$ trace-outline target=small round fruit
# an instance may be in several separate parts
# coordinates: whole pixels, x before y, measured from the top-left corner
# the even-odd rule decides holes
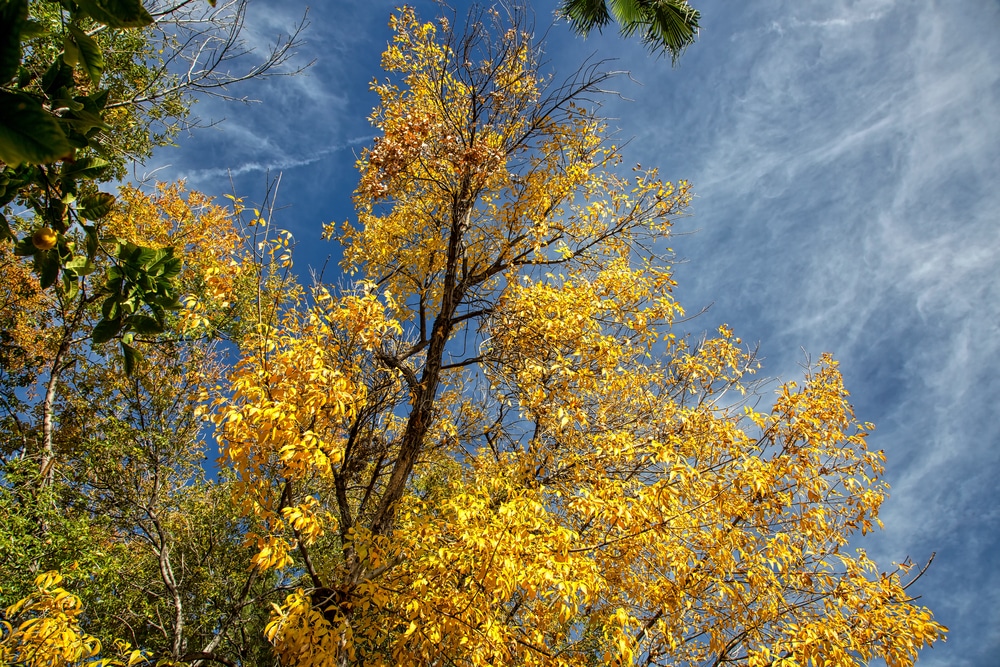
[[[58,240],[58,235],[51,227],[42,227],[35,231],[32,236],[32,244],[39,250],[46,251],[55,247]]]

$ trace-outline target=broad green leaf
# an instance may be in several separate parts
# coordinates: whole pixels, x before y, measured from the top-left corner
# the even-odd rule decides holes
[[[182,271],[182,261],[178,258],[171,257],[169,261],[165,262],[164,267],[160,275],[162,279],[171,280],[177,276]]]
[[[34,20],[29,19],[22,24],[21,33],[21,41],[23,42],[38,37],[39,37],[49,34],[44,25]]]
[[[178,274],[181,269],[181,263],[180,259],[173,256],[173,248],[168,248],[170,247],[157,250],[156,261],[149,265],[148,270],[148,274],[169,280]]]
[[[115,205],[116,200],[115,196],[109,193],[100,192],[95,195],[86,196],[81,200],[80,204],[79,212],[85,219],[92,220],[98,220],[108,215]]]
[[[51,107],[72,112],[84,111],[84,104],[76,98],[71,98],[65,97],[61,98],[52,99],[50,103]],[[61,113],[66,113],[66,111],[61,111]]]
[[[118,334],[121,329],[121,322],[117,319],[102,319],[95,327],[92,336],[93,344],[99,345],[111,340]]]
[[[72,34],[66,34],[64,39],[63,50],[63,62],[70,67],[74,67],[80,63],[81,57],[80,49],[74,40]]]
[[[50,250],[35,252],[34,261],[34,266],[35,270],[39,275],[39,284],[44,290],[53,285],[58,277],[60,267],[58,255],[55,251]]]
[[[45,218],[48,223],[48,225],[60,231],[66,231],[66,225],[64,221],[65,212],[67,207],[60,199],[52,198],[48,200],[45,212]]]
[[[154,318],[142,314],[134,316],[130,319],[128,324],[130,328],[140,335],[162,333],[164,329],[163,325]]]
[[[31,235],[27,235],[18,241],[14,248],[14,252],[15,256],[33,256],[39,251],[32,242]]]
[[[109,94],[109,89],[102,89],[92,93],[86,97],[84,103],[86,108],[93,113],[97,113],[103,110],[106,105]]]
[[[142,27],[152,23],[153,19],[143,6],[141,0],[77,0],[78,6],[92,18],[113,28],[129,28]]]
[[[135,348],[128,344],[123,340],[121,344],[126,376],[132,376],[136,367],[142,358],[140,354]]]
[[[97,232],[96,227],[91,225],[84,225],[84,230],[86,237],[86,249],[88,258],[94,258],[99,248],[99,238]]]
[[[104,318],[110,320],[118,321],[120,314],[118,295],[116,294],[107,298],[102,305],[102,313]]]
[[[0,84],[8,82],[16,75],[21,59],[21,44],[28,11],[28,0],[8,0],[0,4]]]
[[[119,261],[123,263],[127,263],[132,262],[141,249],[133,243],[117,239],[117,252],[115,253]]]
[[[15,168],[22,163],[37,164],[50,163],[67,156],[71,151],[71,147],[57,120],[42,108],[40,103],[27,95],[0,91],[0,160]]]
[[[0,241],[4,241],[8,239],[13,239],[14,237],[12,231],[6,218],[1,211],[0,214]]]
[[[100,158],[83,158],[71,163],[66,163],[62,170],[62,177],[71,177],[77,179],[95,179],[100,178],[109,167],[109,162]]]
[[[99,47],[93,39],[77,26],[70,24],[68,27],[70,36],[78,51],[78,61],[89,76],[95,87],[99,82],[104,70],[105,62]]]
[[[67,271],[63,273],[62,279],[63,285],[63,290],[65,298],[70,301],[74,300],[79,293],[79,281],[76,276]]]
[[[88,275],[94,271],[96,267],[94,265],[86,256],[74,256],[68,261],[64,263],[64,269],[78,276]]]
[[[89,140],[94,129],[108,131],[112,129],[99,114],[93,113],[82,108],[62,118],[62,122],[70,127],[75,131],[83,135]]]
[[[5,169],[0,175],[0,207],[5,206],[16,198],[24,186],[34,181],[36,168],[31,165],[24,165],[17,169]]]
[[[77,131],[70,123],[63,119],[63,129],[69,143],[74,149],[81,149],[89,147],[91,145],[88,136]]]
[[[137,267],[147,268],[152,264],[159,259],[158,256],[157,250],[151,248],[141,247],[137,247],[135,252],[131,255],[128,261]]]
[[[180,309],[182,304],[177,296],[170,294],[159,296],[153,302],[158,307],[169,310],[176,310]]]
[[[45,93],[51,97],[59,97],[58,93],[62,89],[70,89],[75,87],[75,83],[73,77],[73,69],[65,63],[62,57],[57,57],[42,77],[42,86]]]

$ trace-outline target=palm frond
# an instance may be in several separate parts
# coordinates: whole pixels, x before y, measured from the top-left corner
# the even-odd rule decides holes
[[[564,0],[560,7],[560,14],[569,19],[572,28],[579,34],[586,35],[596,27],[599,31],[613,19],[618,23],[621,34],[627,38],[640,33],[643,42],[654,52],[669,53],[674,65],[684,50],[695,41],[699,27],[700,13],[684,0]]]
[[[560,13],[569,19],[571,27],[579,34],[586,36],[594,27],[599,30],[609,23],[611,19],[605,0],[565,0],[560,7]]]

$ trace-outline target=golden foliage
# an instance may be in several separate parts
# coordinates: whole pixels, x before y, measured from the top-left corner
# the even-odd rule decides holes
[[[80,598],[61,587],[64,578],[58,572],[50,571],[38,576],[35,581],[37,592],[5,608],[0,623],[0,664],[30,667],[69,667],[82,664],[104,667],[111,665],[133,665],[146,662],[142,651],[134,650],[125,642],[115,642],[120,658],[97,658],[103,647],[99,640],[82,630],[80,624],[83,607]]]
[[[51,355],[57,344],[57,333],[50,328],[50,312],[53,306],[54,298],[39,287],[37,278],[22,260],[14,255],[10,244],[0,242],[0,329],[4,332],[0,336],[0,356],[5,372],[12,374],[24,372],[34,367],[44,358]]]
[[[266,635],[286,665],[563,665],[626,664],[863,665],[879,657],[891,665],[908,665],[946,631],[904,591],[905,564],[888,574],[847,544],[853,534],[874,529],[885,491],[882,454],[866,448],[868,425],[856,421],[834,359],[824,354],[801,385],[783,384],[770,409],[757,410],[756,359],[727,326],[697,345],[670,330],[683,309],[673,300],[667,236],[691,196],[687,183],[663,183],[653,170],[622,177],[603,125],[581,102],[603,79],[588,74],[548,94],[527,35],[515,27],[493,36],[479,23],[462,39],[404,9],[392,21],[396,34],[382,61],[393,78],[372,84],[381,101],[371,119],[381,135],[359,160],[358,221],[342,227],[345,271],[359,278],[354,290],[297,295],[283,321],[248,340],[228,398],[215,413],[225,460],[238,472],[244,511],[255,520],[256,567],[300,574],[300,588],[274,609]]]
[[[186,190],[182,183],[157,184],[155,192],[151,194],[132,187],[122,187],[119,194],[119,205],[105,220],[106,232],[110,235],[135,244],[155,248],[172,247],[176,257],[181,259],[184,269],[179,278],[185,308],[181,312],[181,330],[189,334],[211,332],[238,316],[240,307],[246,308],[251,291],[258,281],[257,267],[246,258],[246,237],[231,211],[224,207],[213,203],[211,198],[199,192]]]

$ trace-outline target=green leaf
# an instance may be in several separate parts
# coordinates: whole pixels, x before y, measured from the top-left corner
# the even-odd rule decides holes
[[[46,250],[35,253],[34,260],[34,269],[39,275],[39,280],[40,286],[44,289],[51,287],[55,282],[58,277],[60,268],[59,259],[57,253],[51,250]]]
[[[129,321],[129,327],[137,333],[141,335],[162,333],[164,329],[163,325],[154,318],[149,316],[140,314],[132,317]]]
[[[165,313],[164,309],[153,303],[147,301],[147,304],[152,312],[155,319],[159,324],[160,328],[165,328],[164,322],[165,318]]]
[[[109,94],[109,89],[102,89],[92,93],[86,98],[84,103],[86,108],[93,113],[98,113],[103,110],[107,102]]]
[[[57,57],[42,77],[42,86],[45,93],[51,97],[60,97],[56,94],[62,89],[67,89],[75,87],[72,67],[68,66],[61,57]]]
[[[73,38],[71,34],[66,34],[64,39],[63,50],[63,62],[70,67],[74,67],[80,62],[81,58],[80,50]]]
[[[20,256],[24,257],[28,256],[32,256],[39,252],[32,242],[31,235],[29,234],[17,242],[14,248],[14,252],[15,256]]]
[[[60,109],[62,113],[83,111],[85,105],[76,98],[71,99],[67,98],[58,98],[50,100],[50,107]],[[80,100],[85,98],[79,97]]]
[[[68,28],[70,37],[78,50],[78,61],[88,75],[95,86],[99,83],[105,67],[105,62],[99,47],[93,39],[77,26],[70,24]]]
[[[28,14],[28,0],[8,0],[0,4],[0,84],[7,83],[16,75],[21,61],[22,52],[21,47],[22,34]]]
[[[48,34],[48,32],[44,25],[37,21],[29,19],[24,22],[24,23],[21,29],[21,41],[23,42],[38,37],[44,36]]]
[[[109,193],[100,192],[94,195],[86,196],[81,200],[79,210],[80,215],[86,219],[91,220],[98,220],[108,215],[115,205],[116,200],[115,196]]]
[[[102,305],[102,314],[105,319],[110,320],[117,321],[119,320],[120,312],[118,300],[118,295],[114,294],[106,299]]]
[[[57,120],[50,114],[44,110],[39,102],[28,95],[0,91],[0,160],[15,168],[22,163],[37,164],[50,163],[67,156],[71,151],[71,147]]]
[[[141,250],[138,246],[130,242],[126,242],[119,239],[118,242],[117,258],[123,265],[129,263],[133,262],[135,258]]]
[[[182,305],[178,297],[172,294],[168,294],[159,296],[153,301],[158,307],[169,310],[176,310],[181,309]]]
[[[92,180],[100,178],[107,170],[110,166],[108,162],[100,158],[94,158],[91,157],[79,159],[71,163],[67,163],[63,166],[62,175],[64,178],[69,177],[76,179],[87,179]]]
[[[161,258],[158,255],[158,250],[144,247],[136,247],[136,251],[131,254],[128,262],[138,268],[146,269]]]
[[[92,338],[94,344],[99,345],[107,342],[113,339],[119,332],[121,328],[121,323],[117,320],[102,319],[95,327],[93,331]]]
[[[87,147],[91,144],[87,137],[74,129],[71,124],[63,120],[63,130],[71,147],[78,149],[82,149]]]
[[[92,135],[93,129],[108,131],[112,129],[99,114],[92,113],[81,108],[69,115],[63,116],[62,122],[89,139]]]
[[[94,271],[96,267],[86,256],[74,256],[68,261],[64,263],[64,269],[78,276],[88,275]]]
[[[64,219],[67,206],[59,199],[52,198],[48,200],[44,218],[48,225],[61,232],[65,232],[67,228]]]
[[[585,36],[595,27],[599,30],[610,22],[611,17],[605,0],[564,0],[560,8],[561,12],[570,19],[571,29]]]
[[[152,23],[153,19],[143,6],[141,0],[77,0],[78,6],[92,18],[113,28],[130,28],[146,26]]]
[[[3,188],[3,192],[0,196],[0,207],[5,206],[12,201],[23,191],[24,187],[30,183],[36,182],[37,175],[37,167],[30,165],[24,165],[18,169],[6,168],[0,173],[0,180],[5,181]]]
[[[68,272],[64,272],[62,277],[64,296],[70,301],[74,300],[79,293],[79,280]]]
[[[0,241],[4,241],[8,239],[13,239],[15,238],[10,227],[8,221],[1,211],[0,214]]]
[[[142,358],[140,354],[135,348],[128,344],[123,340],[121,343],[121,348],[123,356],[126,376],[132,376],[136,367],[141,361]]]
[[[177,275],[181,269],[181,264],[180,259],[173,257],[173,247],[168,247],[157,250],[157,255],[154,262],[149,265],[147,270],[150,275],[170,279]]]
[[[94,258],[99,248],[99,239],[96,227],[92,226],[84,225],[84,230],[86,237],[86,249],[88,258]]]
[[[177,276],[181,272],[182,266],[182,262],[180,258],[172,258],[170,260],[164,263],[164,267],[160,275],[162,279],[171,280]]]

